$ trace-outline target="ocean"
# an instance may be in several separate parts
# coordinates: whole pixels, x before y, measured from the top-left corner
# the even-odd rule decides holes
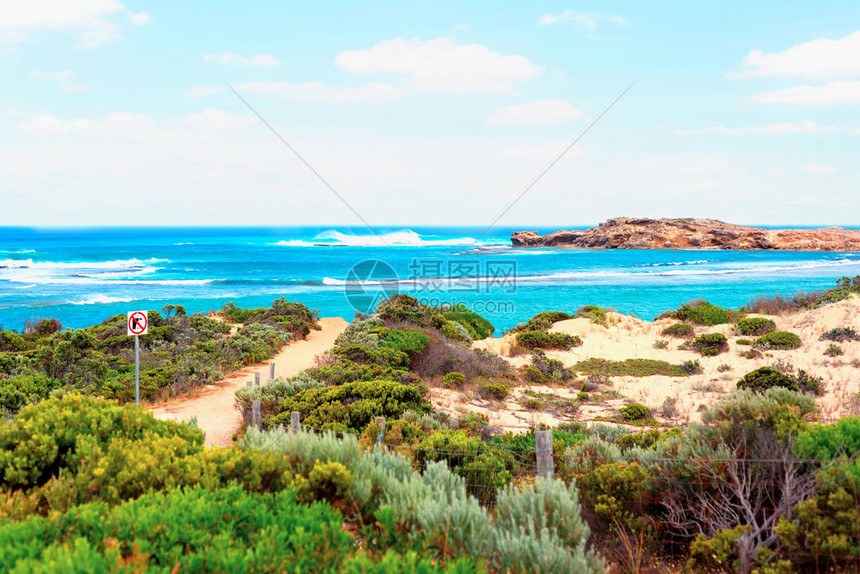
[[[190,312],[217,310],[229,301],[243,307],[266,306],[281,296],[319,310],[320,316],[341,316],[351,321],[357,311],[368,312],[382,297],[403,292],[431,304],[466,304],[490,318],[499,333],[543,310],[575,311],[580,305],[595,304],[649,319],[692,298],[703,298],[723,306],[738,307],[758,295],[830,288],[838,277],[860,275],[860,253],[702,251],[698,250],[585,250],[562,248],[519,249],[510,247],[511,228],[496,228],[481,238],[482,228],[402,227],[379,228],[377,236],[365,228],[339,227],[271,228],[133,228],[55,229],[0,228],[0,327],[22,330],[29,319],[56,318],[66,327],[81,327],[97,323],[112,315],[138,309],[159,309],[167,303],[182,304]],[[530,228],[545,234],[555,229]]]

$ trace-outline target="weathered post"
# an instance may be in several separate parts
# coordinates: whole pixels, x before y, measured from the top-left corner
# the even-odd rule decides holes
[[[252,401],[251,425],[259,429],[261,426],[261,401],[258,399]]]
[[[297,434],[300,429],[300,413],[297,411],[291,411],[290,433]]]
[[[260,372],[255,372],[254,375],[255,375],[254,382],[254,386],[258,387],[259,385],[260,387],[260,378],[261,380]]]
[[[275,363],[270,361],[269,366],[269,381],[270,381],[274,380],[275,376]]]
[[[377,445],[382,445],[384,440],[385,433],[386,427],[386,422],[384,417],[377,417],[375,420],[380,427],[380,431],[376,441]]]
[[[536,444],[537,466],[537,477],[553,478],[554,470],[554,462],[552,454],[552,430],[545,430],[535,432]]]

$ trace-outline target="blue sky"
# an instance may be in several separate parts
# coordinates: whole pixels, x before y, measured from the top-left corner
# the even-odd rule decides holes
[[[500,221],[506,225],[582,225],[619,215],[714,217],[743,224],[859,224],[858,157],[860,141],[860,4],[853,2],[728,2],[697,7],[688,2],[566,2],[232,3],[6,0],[0,7],[0,225],[224,225],[357,224],[357,218],[224,86],[227,81],[367,220],[377,225],[489,224],[634,80],[637,84]]]

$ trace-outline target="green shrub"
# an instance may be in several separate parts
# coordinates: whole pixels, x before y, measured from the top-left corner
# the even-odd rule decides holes
[[[692,571],[710,571],[739,572],[740,560],[738,554],[738,541],[750,528],[746,525],[739,525],[733,528],[725,529],[715,534],[710,538],[700,534],[695,539],[690,546],[690,558],[687,563],[687,567]]]
[[[243,309],[231,302],[227,302],[222,309],[220,313],[228,323],[245,323],[251,319],[261,316],[267,311],[267,308]]]
[[[773,331],[757,339],[755,345],[760,348],[774,350],[789,350],[798,348],[802,345],[802,341],[796,334],[785,331]]]
[[[534,319],[543,320],[553,323],[563,320],[571,319],[573,316],[565,312],[559,311],[549,311],[547,312],[542,312],[535,315]]]
[[[577,311],[576,317],[588,318],[593,323],[604,326],[607,326],[607,318],[606,311],[598,306],[592,305],[581,306]]]
[[[49,519],[40,517],[0,525],[0,542],[5,550],[0,556],[0,568],[4,571],[119,571],[134,563],[135,570],[170,571],[268,572],[285,571],[334,571],[345,557],[352,552],[352,538],[341,528],[343,517],[325,504],[299,505],[290,491],[264,496],[235,488],[212,491],[199,488],[151,494],[112,508],[103,503],[86,504]]]
[[[749,390],[759,392],[763,392],[772,388],[783,388],[794,391],[799,391],[798,385],[794,379],[770,367],[765,366],[746,374],[737,384],[737,389]]]
[[[840,328],[834,328],[821,335],[821,340],[826,340],[838,342],[860,341],[860,335],[852,327],[842,327]]]
[[[361,432],[369,422],[379,415],[393,420],[399,418],[404,411],[411,410],[426,412],[430,407],[423,401],[428,389],[422,386],[404,385],[393,381],[375,380],[347,383],[336,386],[304,390],[284,400],[281,406],[281,414],[265,419],[268,425],[289,424],[291,411],[299,411],[302,415],[302,423],[313,428]]]
[[[692,325],[685,323],[676,323],[665,328],[661,332],[662,335],[676,338],[691,338],[694,336],[695,330]]]
[[[24,407],[12,421],[0,423],[0,478],[7,487],[29,487],[44,484],[53,474],[64,468],[74,475],[83,456],[78,451],[85,446],[91,449],[121,438],[129,440],[158,437],[179,437],[191,451],[202,448],[203,432],[187,425],[155,419],[150,413],[134,406],[120,407],[114,402],[87,398],[77,395],[67,395],[59,398],[52,397],[37,404]]]
[[[795,376],[793,377],[798,386],[800,391],[813,394],[817,396],[823,396],[825,389],[825,384],[823,378],[815,376],[804,370],[799,370]]]
[[[481,398],[496,400],[504,400],[509,395],[509,388],[507,384],[500,382],[485,382],[480,385],[478,389],[478,393]]]
[[[683,305],[676,311],[673,314],[677,319],[699,325],[711,326],[728,323],[732,317],[732,312],[728,310],[705,301],[699,301],[694,303],[688,303]]]
[[[469,436],[465,430],[442,430],[428,436],[422,441],[420,449],[417,453],[417,461],[426,467],[430,462],[445,461],[452,472],[464,478],[469,492],[482,501],[495,501],[496,490],[507,484],[512,478],[512,471],[515,467],[515,462],[511,453],[487,444],[477,437]]]
[[[703,372],[702,364],[697,360],[688,360],[680,365],[680,369],[684,374],[689,375],[699,374]]]
[[[619,409],[618,411],[622,418],[627,422],[631,422],[642,421],[642,420],[652,418],[652,413],[650,408],[640,403],[633,402]]]
[[[674,376],[687,376],[694,373],[685,371],[690,367],[671,364],[664,361],[648,359],[629,359],[622,361],[614,361],[597,358],[591,358],[577,363],[571,368],[575,371],[591,375],[620,376],[634,376],[638,377],[655,375]]]
[[[51,391],[60,387],[61,383],[57,380],[40,373],[14,375],[8,378],[0,378],[0,408],[8,412],[16,412],[26,404],[37,402],[48,397]]]
[[[728,350],[728,342],[726,336],[720,333],[710,333],[697,336],[690,345],[704,356],[715,356]]]
[[[455,389],[461,389],[465,384],[466,379],[464,373],[455,372],[446,373],[443,377],[443,384],[446,388]]]
[[[831,343],[828,347],[824,352],[824,356],[834,357],[844,355],[844,351],[841,346],[834,344],[836,343]]]
[[[753,345],[754,341],[750,339],[744,338],[740,338],[735,341],[736,345],[748,346]]]
[[[457,309],[445,310],[440,314],[449,321],[458,323],[464,327],[468,332],[471,339],[476,340],[483,339],[492,335],[495,329],[489,321],[477,313],[468,309],[464,308],[460,305]]]
[[[241,410],[250,408],[254,400],[261,400],[261,413],[264,415],[277,413],[283,400],[305,390],[324,387],[323,383],[316,381],[307,374],[303,372],[289,380],[277,379],[260,386],[244,387],[236,391],[236,406]]]
[[[516,336],[517,344],[525,348],[532,349],[536,348],[565,350],[582,345],[582,341],[578,336],[574,336],[562,333],[549,333],[541,331],[532,330],[519,332]]]
[[[774,321],[761,317],[750,317],[748,318],[740,319],[736,325],[736,330],[740,335],[751,336],[761,336],[776,330],[776,325]]]
[[[419,353],[425,349],[429,343],[429,337],[423,333],[412,329],[390,329],[383,338],[380,344],[405,353]]]
[[[782,518],[776,530],[790,560],[799,571],[855,571],[860,564],[860,501],[857,496],[860,491],[860,466],[855,457],[860,448],[860,417],[845,417],[830,425],[811,425],[797,435],[796,450],[798,456],[823,461],[816,476],[816,491],[814,496],[795,505],[792,520]]]

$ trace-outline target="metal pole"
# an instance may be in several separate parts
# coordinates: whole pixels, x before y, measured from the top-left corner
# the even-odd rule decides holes
[[[139,407],[139,336],[135,334],[135,402]]]

